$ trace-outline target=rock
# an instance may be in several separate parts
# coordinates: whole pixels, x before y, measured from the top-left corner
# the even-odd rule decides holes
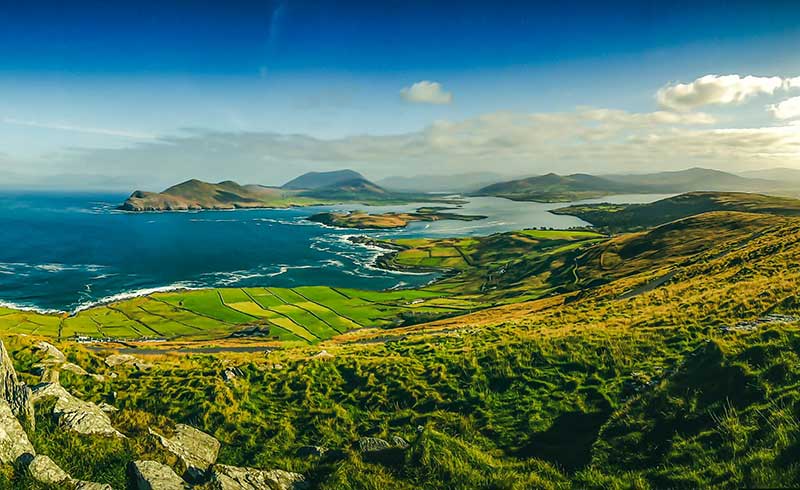
[[[262,470],[221,465],[214,465],[211,469],[212,474],[209,488],[213,490],[299,490],[307,488],[307,484],[303,475],[279,470]]]
[[[14,463],[24,455],[35,455],[35,451],[24,429],[8,404],[5,400],[0,400],[0,463]]]
[[[243,376],[243,372],[238,368],[226,368],[223,372],[222,376],[225,381],[229,382],[238,377]]]
[[[154,435],[166,449],[177,457],[181,465],[184,477],[188,480],[193,482],[202,480],[210,466],[216,462],[220,447],[219,441],[212,436],[193,427],[183,424],[176,424],[174,436],[167,438],[150,429],[150,433]]]
[[[78,399],[60,385],[52,383],[36,385],[33,394],[33,399],[37,401],[54,396],[56,401],[52,414],[60,426],[82,434],[102,435],[116,437],[125,437],[112,426],[109,416],[101,407],[93,403]]]
[[[365,437],[358,440],[358,448],[361,453],[380,451],[393,448],[391,444],[383,439],[371,437]]]
[[[296,454],[297,456],[302,458],[317,457],[321,457],[327,453],[328,449],[324,447],[320,446],[306,445],[307,446],[302,446],[297,449]]]
[[[31,391],[26,384],[19,380],[9,355],[2,341],[0,341],[0,399],[4,400],[8,405],[13,413],[25,427],[33,429],[35,423],[34,410],[31,395]]]
[[[87,371],[81,367],[73,363],[65,363],[60,366],[61,371],[68,371],[80,375],[90,375]]]
[[[404,438],[397,436],[393,436],[391,439],[392,443],[393,446],[397,448],[405,449],[411,446],[409,444]]]
[[[175,473],[169,466],[153,461],[134,461],[129,464],[129,473],[131,480],[131,487],[135,490],[184,490],[191,487]]]
[[[131,355],[125,354],[113,354],[106,357],[105,364],[110,367],[114,367],[122,365],[128,365],[132,364],[137,361],[137,358]]]
[[[75,490],[113,490],[111,485],[93,482],[83,481],[75,481]]]
[[[126,354],[113,354],[106,357],[105,362],[109,367],[126,366],[133,366],[140,370],[144,370],[152,368],[153,364],[144,362],[132,355]]]
[[[57,348],[53,345],[45,341],[41,341],[36,344],[37,349],[44,353],[44,357],[43,362],[54,362],[60,364],[66,362],[66,356]]]
[[[51,485],[55,485],[72,479],[70,476],[46,455],[37,455],[32,459],[28,465],[28,471],[34,479],[42,483]]]
[[[315,355],[311,357],[312,359],[327,360],[334,358],[334,355],[330,354],[327,350],[322,350],[322,351]]]

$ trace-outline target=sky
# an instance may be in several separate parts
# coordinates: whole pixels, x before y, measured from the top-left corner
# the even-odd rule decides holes
[[[800,3],[792,1],[662,1],[560,2],[326,1],[54,1],[0,2],[0,186],[157,190],[190,178],[276,185],[306,171],[352,168],[374,179],[393,175],[442,174],[489,171],[511,176],[555,172],[647,172],[700,166],[732,171],[777,167],[800,168]]]

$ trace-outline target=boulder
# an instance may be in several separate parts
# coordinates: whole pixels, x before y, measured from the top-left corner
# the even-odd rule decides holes
[[[33,397],[36,401],[55,396],[56,401],[52,414],[60,426],[81,434],[102,435],[116,437],[124,437],[124,435],[117,431],[112,425],[109,417],[103,408],[91,402],[86,402],[75,397],[60,385],[53,383],[39,384],[34,388]]]
[[[169,466],[153,461],[134,461],[129,464],[129,473],[131,481],[131,488],[135,490],[185,490],[191,487],[175,473]]]
[[[249,468],[243,468],[224,465],[214,465],[211,469],[211,477],[209,488],[213,490],[299,490],[308,488],[304,475],[278,470],[261,470]]]
[[[62,469],[49,457],[45,455],[36,455],[30,462],[27,467],[28,471],[34,479],[42,483],[50,485],[56,485],[66,481],[70,481],[71,477]]]
[[[397,436],[393,436],[391,439],[392,445],[397,448],[405,449],[410,447],[409,443],[406,440],[401,437]]]
[[[57,348],[53,345],[45,341],[41,341],[36,344],[37,349],[44,354],[43,363],[54,363],[61,364],[66,362],[66,356]]]
[[[13,413],[25,427],[33,429],[35,423],[34,410],[31,395],[31,390],[25,383],[20,381],[15,370],[9,355],[2,341],[0,341],[0,399],[4,400],[8,405]]]
[[[35,451],[24,429],[8,404],[5,400],[0,400],[0,463],[14,463],[21,457],[25,455],[35,455]]]
[[[175,455],[178,459],[185,478],[191,481],[199,481],[203,479],[209,467],[216,462],[220,447],[219,441],[212,436],[193,427],[183,424],[177,424],[173,436],[168,438],[161,435],[151,429],[150,433],[156,437],[166,450]]]
[[[383,439],[371,437],[365,437],[358,440],[358,447],[359,451],[363,453],[387,450],[388,449],[393,448],[391,444]]]
[[[111,485],[93,482],[83,481],[74,481],[75,490],[113,490]]]
[[[106,357],[105,362],[109,367],[126,366],[133,366],[140,370],[146,370],[152,368],[154,364],[147,363],[130,354],[113,354]]]

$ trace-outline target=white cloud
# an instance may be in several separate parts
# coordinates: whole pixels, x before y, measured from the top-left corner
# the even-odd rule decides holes
[[[779,90],[800,87],[800,77],[792,78],[747,76],[731,75],[712,75],[702,76],[689,84],[674,84],[663,87],[656,94],[657,101],[661,107],[674,110],[689,110],[706,105],[714,105],[737,104],[755,96],[764,94],[771,95]]]
[[[452,93],[444,90],[439,82],[427,81],[420,81],[408,87],[403,88],[400,92],[402,98],[410,102],[416,103],[439,104],[450,104],[453,99]]]
[[[775,118],[783,120],[792,119],[800,117],[800,96],[790,98],[779,103],[768,106],[768,109]]]

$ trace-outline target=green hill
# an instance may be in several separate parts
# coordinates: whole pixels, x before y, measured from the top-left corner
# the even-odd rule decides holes
[[[577,216],[604,231],[613,232],[632,231],[655,226],[692,215],[714,211],[735,211],[792,216],[800,215],[800,199],[770,196],[750,193],[692,192],[650,203],[621,205],[607,203],[569,206],[552,211],[557,214],[564,214]]]
[[[315,188],[311,190],[301,192],[301,195],[325,199],[339,199],[346,200],[375,199],[379,200],[396,197],[396,195],[391,194],[381,187],[364,178],[354,178]]]
[[[648,188],[644,186],[616,182],[605,178],[584,174],[575,174],[564,176],[551,173],[545,175],[499,183],[484,187],[473,194],[475,195],[503,197],[508,199],[517,200],[545,202],[563,202],[600,197],[612,194],[648,192]]]
[[[128,211],[150,211],[251,208],[274,206],[284,206],[291,202],[302,202],[298,197],[296,192],[254,185],[243,186],[233,181],[226,181],[214,184],[193,179],[169,188],[160,193],[156,193],[141,191],[136,191],[118,208]]]
[[[648,188],[650,192],[661,193],[680,193],[696,191],[742,191],[747,192],[770,191],[783,187],[782,182],[760,178],[746,177],[718,170],[695,167],[686,170],[662,172],[646,174],[614,175],[607,175],[603,177],[623,184]]]
[[[251,326],[260,319],[294,329],[294,342],[269,351],[204,354],[177,351],[193,344],[139,344],[133,354],[153,367],[108,366],[103,357],[121,346],[107,345],[101,349],[61,343],[69,361],[102,376],[103,380],[64,370],[60,383],[84,400],[114,404],[111,421],[127,439],[76,434],[63,429],[47,415],[47,401],[36,403],[37,424],[30,434],[38,454],[47,454],[76,477],[126,487],[128,461],[153,458],[179,468],[175,460],[153,445],[147,430],[170,431],[176,421],[196,426],[222,440],[221,464],[286,469],[303,474],[313,488],[494,490],[540,488],[788,488],[800,486],[800,468],[796,463],[800,438],[800,360],[797,354],[800,344],[800,221],[796,217],[726,211],[691,216],[648,231],[590,243],[576,235],[551,235],[535,230],[486,239],[486,243],[404,243],[444,263],[447,245],[469,252],[459,267],[495,262],[497,275],[511,274],[507,260],[527,249],[534,264],[537,250],[550,257],[542,270],[572,278],[578,289],[474,311],[464,301],[485,297],[482,291],[432,300],[432,290],[376,292],[319,288],[226,290],[162,293],[139,303],[123,302],[93,313],[85,326],[106,322],[113,330],[128,314],[132,330],[175,314],[174,329],[199,330],[212,318],[233,331],[235,322]],[[29,314],[32,331],[23,336],[6,335],[6,343],[23,378],[33,380],[41,356],[33,345],[50,316]],[[395,308],[459,309],[459,315],[420,325],[397,325]],[[0,474],[0,484],[12,488],[37,488],[26,471],[7,465]],[[362,451],[365,436],[391,441],[383,451]],[[384,327],[356,325],[383,314]],[[199,345],[224,346],[232,340],[218,338]],[[323,446],[322,456],[309,455],[307,446]],[[505,242],[513,245],[505,259],[500,254]],[[22,313],[0,309],[0,319]],[[557,251],[577,240],[581,247]],[[522,282],[534,278],[519,271]],[[327,328],[336,336],[324,341]]]

